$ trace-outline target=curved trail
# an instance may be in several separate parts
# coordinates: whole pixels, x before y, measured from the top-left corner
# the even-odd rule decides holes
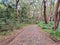
[[[19,34],[15,39],[8,44],[9,45],[58,45],[50,39],[45,32],[44,32],[36,25],[31,25],[29,26],[28,26],[22,29],[25,30]]]

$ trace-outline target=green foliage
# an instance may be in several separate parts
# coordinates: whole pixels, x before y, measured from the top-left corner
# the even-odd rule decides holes
[[[49,29],[49,26],[42,21],[38,24],[42,29]]]
[[[14,25],[15,19],[14,20],[13,15],[11,15],[12,13],[12,11],[11,11],[10,12],[10,8],[8,8],[4,7],[6,8],[1,8],[5,6],[1,5],[0,6],[1,10],[0,8],[0,32],[11,30],[13,30],[13,28],[15,24]],[[11,7],[11,9],[11,10],[13,9]]]
[[[44,21],[41,21],[41,23],[40,21],[38,25],[41,27],[43,28],[41,29],[51,29],[54,24],[54,22],[52,20],[49,24],[45,24]]]
[[[21,11],[20,18],[21,23],[22,22],[29,23],[33,23],[34,21],[33,17],[30,15],[30,9],[31,11],[30,4],[28,3],[24,3],[24,1],[21,5],[21,8],[20,13]]]
[[[15,14],[15,10],[14,12],[13,8],[5,8],[7,7],[3,8],[1,8],[5,6],[1,5],[0,6],[1,10],[0,8],[0,32],[6,31],[13,30],[13,29],[15,26],[17,22],[14,14]]]
[[[60,40],[60,33],[57,29],[56,31],[51,31],[50,33],[56,40]]]
[[[38,24],[45,32],[46,32],[50,33],[56,40],[60,40],[60,23],[58,29],[57,30],[53,30],[51,29],[54,24],[54,22],[52,20],[48,25],[46,24],[42,21]]]
[[[52,21],[48,24],[50,28],[51,30],[54,24],[54,22]]]
[[[26,23],[27,24],[35,22],[33,21],[34,19],[35,18],[31,17],[30,12],[30,5],[26,3],[22,2],[24,3],[21,3],[20,9],[18,10],[19,16],[18,14],[18,18],[16,18],[16,13],[17,13],[15,8],[11,8],[13,7],[8,4],[7,3],[7,7],[5,6],[3,5],[5,4],[0,4],[0,32],[9,31],[13,31],[13,29],[18,29],[22,27],[22,25],[24,25]],[[21,24],[22,22],[23,24]]]

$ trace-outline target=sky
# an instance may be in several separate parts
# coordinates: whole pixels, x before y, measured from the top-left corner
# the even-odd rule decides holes
[[[5,3],[9,0],[0,0],[0,2],[4,1]]]

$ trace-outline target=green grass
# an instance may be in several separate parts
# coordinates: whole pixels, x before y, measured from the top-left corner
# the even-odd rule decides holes
[[[42,21],[39,23],[38,24],[44,31],[49,33],[51,35],[57,40],[60,40],[60,23],[58,29],[56,30],[52,30],[52,28],[54,24],[54,22],[52,21],[48,24],[46,24]]]

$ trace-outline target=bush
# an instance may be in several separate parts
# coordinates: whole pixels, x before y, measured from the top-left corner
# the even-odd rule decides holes
[[[52,27],[54,24],[54,22],[52,21],[49,23],[49,27]]]
[[[2,5],[1,4],[0,6],[1,10],[0,8],[0,32],[9,31],[13,30],[16,26],[17,28],[17,24],[16,23],[18,22],[15,14],[16,14],[16,10],[12,9],[14,8],[9,8],[9,6],[7,11],[7,8],[6,8],[2,8],[2,6],[3,5],[3,7],[5,6],[3,4]]]
[[[42,21],[37,24],[44,29],[51,29],[54,24],[54,22],[52,20],[49,24],[45,24],[44,21]]]
[[[42,21],[38,24],[42,29],[49,29],[49,26]]]
[[[31,23],[35,22],[32,20],[34,20],[33,17],[32,18],[29,12],[30,10],[30,5],[26,3],[23,2],[22,4],[21,2],[21,6],[19,10],[18,9],[19,14],[17,19],[16,16],[16,9],[12,7],[11,7],[8,3],[6,8],[2,3],[0,6],[0,32],[9,31],[10,31],[14,29],[20,28],[22,26],[21,23],[28,23],[26,24]]]

